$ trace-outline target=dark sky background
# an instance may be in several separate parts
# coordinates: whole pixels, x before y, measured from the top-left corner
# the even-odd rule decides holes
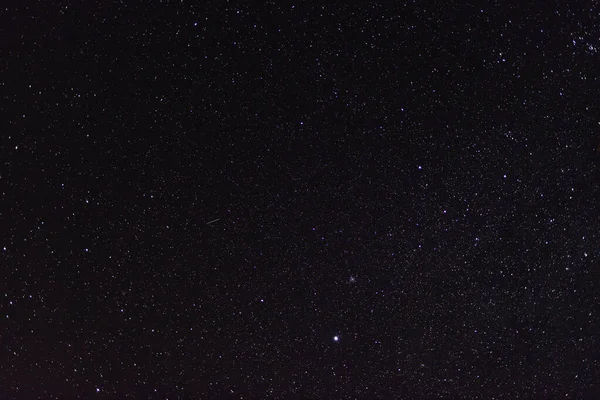
[[[0,399],[421,399],[501,399],[600,398],[600,8],[592,1],[584,7],[550,2],[514,7],[494,1],[482,7],[441,1],[322,5],[310,2],[183,1],[26,2],[0,9]]]

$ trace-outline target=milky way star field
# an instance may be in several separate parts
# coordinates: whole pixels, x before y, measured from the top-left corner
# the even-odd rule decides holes
[[[480,5],[436,1],[350,4],[209,1],[83,2],[68,1],[4,5],[0,18],[0,399],[360,399],[600,399],[600,5],[596,2],[509,5],[498,1]]]

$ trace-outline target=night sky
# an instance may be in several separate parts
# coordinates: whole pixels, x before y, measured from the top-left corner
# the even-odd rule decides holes
[[[510,399],[600,399],[600,5],[591,1],[584,7],[548,2],[515,7],[493,1],[483,7],[439,1],[323,5],[311,2],[181,1],[26,2],[0,9],[0,399]]]

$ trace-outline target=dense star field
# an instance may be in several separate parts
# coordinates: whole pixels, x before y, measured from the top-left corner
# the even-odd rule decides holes
[[[505,399],[600,399],[600,6],[595,1],[583,6],[552,3],[514,7],[493,2],[481,7],[442,1],[323,5],[311,2],[110,1],[21,3],[0,9],[0,366],[0,399]]]

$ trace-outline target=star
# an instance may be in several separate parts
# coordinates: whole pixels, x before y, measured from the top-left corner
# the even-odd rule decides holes
[[[335,342],[339,341],[339,335],[338,337],[337,335],[333,337],[333,339]]]

